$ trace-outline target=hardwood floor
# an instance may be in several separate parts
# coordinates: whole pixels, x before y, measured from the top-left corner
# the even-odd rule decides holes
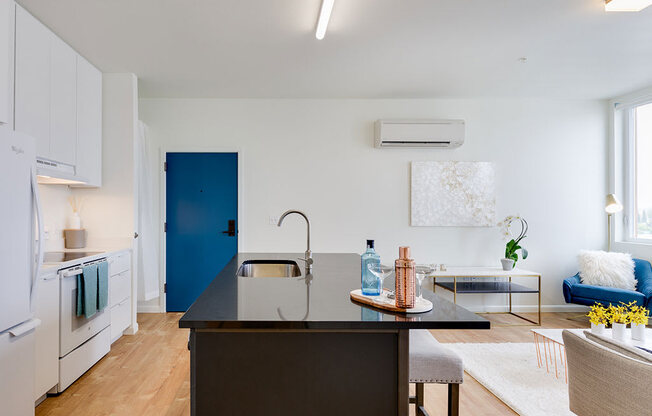
[[[181,313],[163,314],[138,314],[139,332],[133,336],[124,336],[113,345],[110,353],[58,397],[48,397],[36,410],[36,416],[58,416],[163,415],[170,416],[190,414],[189,401],[189,353],[187,349],[188,330],[179,329],[177,323]],[[478,416],[514,415],[515,413],[467,374],[460,390],[460,414]],[[488,331],[431,331],[440,342],[532,342],[531,326],[494,327]],[[588,321],[578,318],[578,313],[544,313],[542,326],[550,328],[575,328],[588,327]],[[432,416],[446,415],[446,385],[426,385],[426,407]],[[499,315],[485,315],[496,324],[515,322],[516,318]]]
[[[187,349],[188,330],[179,329],[177,322],[182,314],[173,313],[169,314],[138,314],[139,330],[135,336],[124,336],[113,345],[109,354],[59,396],[48,398],[36,408],[36,416],[45,416],[164,415],[189,415],[189,353]]]

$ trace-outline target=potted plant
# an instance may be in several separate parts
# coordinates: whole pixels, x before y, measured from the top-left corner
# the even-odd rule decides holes
[[[649,321],[649,310],[641,306],[634,304],[630,306],[629,314],[629,318],[631,322],[631,329],[632,339],[641,341],[645,341],[645,328]]]
[[[513,269],[519,258],[517,251],[520,250],[522,259],[526,259],[528,256],[528,251],[520,245],[520,242],[527,236],[528,224],[526,220],[519,216],[508,216],[503,221],[498,224],[504,237],[508,239],[511,235],[511,227],[514,222],[518,222],[520,224],[521,228],[519,235],[515,238],[511,238],[506,244],[505,251],[505,257],[501,261],[503,270],[508,271]]]
[[[601,304],[597,303],[591,307],[591,309],[587,315],[589,318],[591,325],[591,332],[597,334],[603,334],[605,329],[606,324],[609,322],[609,316],[606,309]]]
[[[630,323],[629,305],[625,304],[622,301],[619,306],[614,306],[610,304],[608,310],[609,320],[612,325],[612,337],[617,340],[621,341],[625,341],[625,330],[629,321]]]

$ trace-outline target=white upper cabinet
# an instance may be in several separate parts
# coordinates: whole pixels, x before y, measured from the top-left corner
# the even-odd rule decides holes
[[[13,61],[14,50],[13,46],[14,40],[13,32],[14,24],[14,4],[13,0],[0,0],[0,124],[6,124],[11,125],[13,120],[13,69],[14,59]]]
[[[85,179],[87,185],[101,187],[102,167],[102,73],[82,57],[77,55],[77,148],[76,171],[78,176]]]
[[[16,33],[15,50],[15,80],[14,109],[15,129],[26,133],[36,140],[37,158],[46,160],[38,163],[38,173],[60,180],[84,182],[82,185],[101,186],[102,146],[102,74],[68,45],[22,7],[16,5],[15,29]]]
[[[50,93],[50,56],[51,32],[35,18],[20,6],[16,5],[16,9],[15,98],[15,129],[31,136],[36,140],[36,150],[37,156],[49,158],[50,152],[50,108],[51,104]]]
[[[71,165],[75,165],[76,157],[77,131],[77,54],[72,48],[52,33],[50,40],[51,71],[50,118],[50,150],[49,159]]]

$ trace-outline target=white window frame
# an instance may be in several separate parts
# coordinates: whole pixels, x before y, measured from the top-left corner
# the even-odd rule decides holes
[[[636,209],[636,188],[635,181],[636,175],[635,134],[633,128],[635,121],[634,109],[639,106],[652,103],[652,87],[632,94],[615,99],[610,102],[611,114],[611,127],[609,191],[622,198],[624,208],[622,212],[615,215],[614,224],[613,243],[626,243],[644,245],[652,245],[652,238],[635,238],[635,231],[637,214]]]

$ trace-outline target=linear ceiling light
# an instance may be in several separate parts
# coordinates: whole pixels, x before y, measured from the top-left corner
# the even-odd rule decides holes
[[[624,11],[637,12],[644,9],[652,4],[652,0],[605,0],[605,11]]]
[[[316,32],[315,37],[319,40],[323,39],[325,35],[335,0],[322,0],[321,8],[317,24]]]

